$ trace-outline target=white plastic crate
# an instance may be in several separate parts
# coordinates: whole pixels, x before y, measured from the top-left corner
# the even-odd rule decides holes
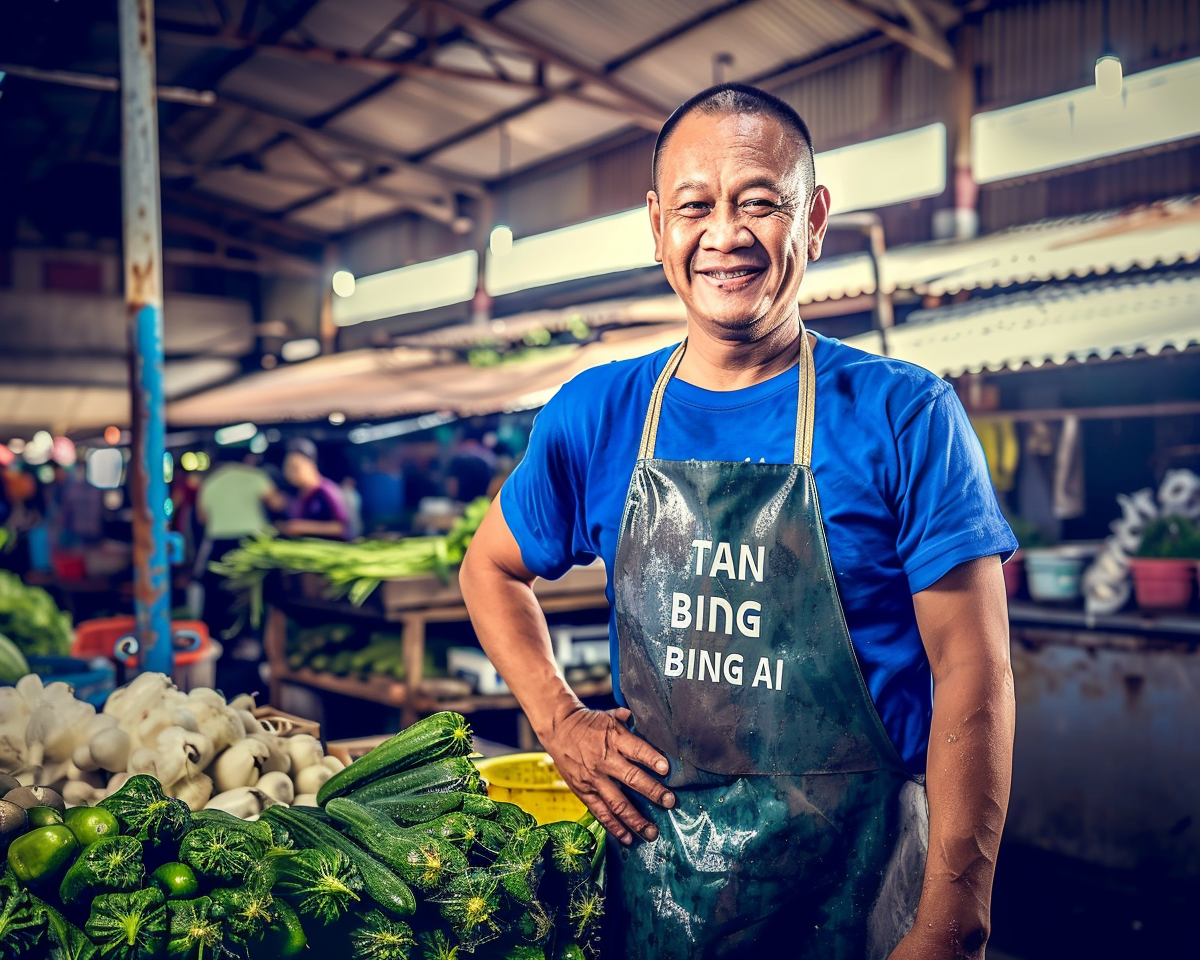
[[[486,695],[507,694],[510,690],[482,650],[475,647],[452,647],[447,650],[447,671],[449,675],[463,680],[472,685],[478,693]]]

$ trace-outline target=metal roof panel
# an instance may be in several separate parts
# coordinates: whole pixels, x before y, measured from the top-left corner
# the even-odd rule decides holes
[[[998,296],[961,305],[914,312],[907,322],[886,331],[888,356],[920,365],[941,376],[958,376],[972,371],[1011,369],[1099,357],[1104,360],[1116,354],[1132,355],[1140,351],[1156,354],[1169,347],[1181,350],[1200,342],[1200,274],[1190,273],[1146,280],[1105,280],[1076,285],[1049,284],[1033,291]],[[846,343],[874,353],[882,352],[878,332],[847,338]]]

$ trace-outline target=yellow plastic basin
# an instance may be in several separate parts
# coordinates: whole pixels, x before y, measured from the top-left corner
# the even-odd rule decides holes
[[[570,790],[560,776],[550,756],[541,752],[529,752],[475,760],[476,764],[487,784],[488,794],[494,800],[514,803],[531,815],[541,824],[565,820],[575,821],[586,812],[586,807]]]

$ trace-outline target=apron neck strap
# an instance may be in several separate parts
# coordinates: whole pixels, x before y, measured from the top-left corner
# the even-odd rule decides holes
[[[799,391],[794,453],[794,464],[811,467],[815,403],[815,370],[811,343],[802,320],[800,326],[801,351],[799,363]],[[669,381],[675,374],[684,355],[687,344],[686,338],[671,355],[656,382],[651,397],[644,425],[639,452],[639,459],[652,459],[654,455],[663,400]]]

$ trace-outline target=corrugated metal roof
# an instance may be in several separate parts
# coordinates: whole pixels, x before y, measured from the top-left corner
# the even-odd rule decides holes
[[[562,384],[586,369],[612,361],[643,355],[680,341],[687,331],[683,324],[665,323],[608,332],[598,341],[574,347],[553,347],[535,353],[526,360],[490,368],[477,368],[461,362],[440,362],[437,353],[422,349],[363,350],[258,374],[168,405],[167,422],[179,425],[214,425],[250,419],[257,423],[323,419],[335,410],[354,420],[439,411],[465,416],[532,408],[544,404]]]
[[[1095,275],[1187,263],[1200,259],[1200,196],[1178,198],[1132,209],[1048,220],[965,241],[945,241],[888,249],[880,266],[884,291],[909,290],[923,295],[940,296],[966,290]],[[870,259],[862,254],[821,260],[811,265],[801,289],[801,303],[876,292]]]
[[[1200,342],[1200,275],[1191,273],[1157,279],[1136,281],[1108,280],[1078,285],[1048,285],[1037,290],[979,300],[965,305],[915,312],[907,322],[887,331],[887,355],[921,365],[942,377],[1040,365],[1145,352],[1154,355],[1169,347],[1181,350]],[[883,353],[880,335],[874,332],[846,339],[849,344],[874,353]]]

